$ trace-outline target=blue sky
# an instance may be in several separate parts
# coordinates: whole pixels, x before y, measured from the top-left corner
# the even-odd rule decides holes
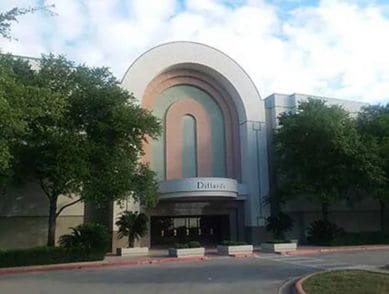
[[[18,23],[13,26],[12,33],[17,40],[0,40],[0,47],[3,52],[38,57],[43,53],[63,54],[73,60],[93,66],[108,66],[119,79],[135,58],[146,50],[161,43],[178,40],[201,42],[222,50],[243,66],[253,79],[263,98],[274,92],[287,93],[302,93],[372,102],[389,102],[389,43],[386,39],[389,32],[389,0],[366,1],[336,0],[307,1],[277,0],[157,0],[2,0],[0,4],[0,12],[16,6],[27,7],[54,3],[57,16],[51,16],[46,13],[37,13],[21,17]]]

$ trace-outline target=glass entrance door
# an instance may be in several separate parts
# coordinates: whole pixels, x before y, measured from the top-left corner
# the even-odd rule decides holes
[[[191,241],[198,241],[204,245],[216,245],[222,241],[230,239],[229,224],[229,219],[228,215],[204,215],[202,216],[187,216],[173,217],[169,216],[157,217],[151,217],[151,246],[159,246],[168,245],[170,246],[176,243],[185,243]]]

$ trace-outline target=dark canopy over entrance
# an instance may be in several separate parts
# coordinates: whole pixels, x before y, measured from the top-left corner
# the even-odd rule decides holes
[[[173,245],[176,243],[186,243],[190,241],[198,241],[203,245],[215,245],[220,244],[221,241],[230,239],[230,234],[229,215],[201,215],[199,216],[165,216],[151,217],[151,246],[156,246]]]
[[[213,246],[219,244],[224,240],[244,240],[244,226],[243,201],[231,200],[208,200],[202,199],[194,200],[190,201],[172,201],[170,200],[160,201],[158,205],[149,212],[150,218],[150,245],[155,247],[164,246],[170,246],[176,243],[186,243],[190,241],[198,241],[205,246]]]

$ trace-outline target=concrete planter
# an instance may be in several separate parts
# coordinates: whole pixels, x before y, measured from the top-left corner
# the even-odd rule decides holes
[[[293,251],[297,250],[297,244],[295,243],[262,243],[261,245],[262,251],[267,252],[284,252]]]
[[[225,255],[244,254],[252,254],[253,252],[253,245],[236,245],[230,246],[222,245],[218,245],[217,247],[217,251],[219,255]]]
[[[145,256],[149,255],[149,248],[147,247],[136,247],[132,248],[117,248],[117,255],[120,256]]]
[[[169,256],[172,257],[200,257],[204,256],[205,251],[204,247],[200,247],[198,248],[179,248],[181,249],[175,248],[169,248]]]

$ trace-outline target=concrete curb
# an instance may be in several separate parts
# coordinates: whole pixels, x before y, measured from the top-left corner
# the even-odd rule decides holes
[[[282,285],[278,288],[278,294],[294,294],[296,293],[295,288],[295,284],[299,278],[297,277],[292,277],[284,281]]]
[[[373,245],[369,246],[358,246],[342,247],[328,248],[306,249],[302,249],[294,251],[291,251],[280,253],[282,255],[305,255],[321,253],[326,253],[347,252],[363,251],[382,250],[389,250],[389,245]]]
[[[294,286],[296,294],[306,294],[306,293],[303,288],[303,282],[309,278],[319,273],[322,273],[323,271],[319,272],[318,272],[310,274],[298,279],[295,283]]]
[[[179,258],[167,258],[153,259],[131,260],[124,261],[106,262],[108,261],[92,262],[71,263],[63,264],[45,265],[29,266],[18,267],[4,268],[0,268],[0,276],[6,275],[27,273],[38,272],[45,272],[60,271],[73,270],[96,269],[131,266],[153,264],[179,263],[182,262],[193,262],[204,261],[209,259],[209,257],[181,257]]]

